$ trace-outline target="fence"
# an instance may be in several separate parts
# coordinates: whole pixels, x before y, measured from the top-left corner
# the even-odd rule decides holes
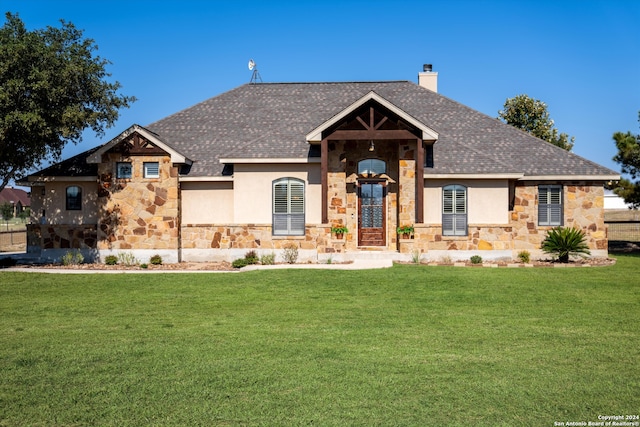
[[[615,241],[640,242],[640,221],[607,221],[605,222],[608,227],[608,241]]]
[[[11,252],[26,251],[26,230],[21,230],[19,231],[0,231],[0,252]]]

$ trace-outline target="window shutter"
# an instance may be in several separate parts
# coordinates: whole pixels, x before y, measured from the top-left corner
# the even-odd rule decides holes
[[[305,213],[304,194],[305,189],[303,181],[288,178],[284,178],[273,182],[273,209],[272,232],[275,235],[305,235]]]
[[[443,204],[442,227],[443,235],[462,236],[467,235],[467,192],[466,187],[458,185],[451,185],[443,188]]]
[[[538,224],[555,226],[562,225],[563,214],[562,195],[562,186],[539,186],[538,191]]]

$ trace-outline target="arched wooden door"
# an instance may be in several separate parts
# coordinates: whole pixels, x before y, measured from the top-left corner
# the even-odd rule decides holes
[[[360,181],[358,191],[358,246],[386,246],[386,182],[366,181]]]

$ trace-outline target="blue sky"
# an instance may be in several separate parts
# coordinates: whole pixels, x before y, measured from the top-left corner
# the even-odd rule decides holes
[[[133,124],[147,125],[196,103],[251,81],[247,61],[254,58],[264,82],[416,80],[423,63],[431,63],[438,74],[439,93],[495,118],[507,98],[523,93],[547,103],[558,130],[576,137],[574,153],[618,171],[620,167],[610,159],[617,153],[611,135],[616,131],[640,132],[638,113],[640,105],[640,0],[527,1],[471,0],[432,1],[380,0],[276,1],[194,1],[0,0],[0,11],[18,13],[29,29],[58,26],[60,18],[73,23],[99,46],[97,54],[113,63],[107,69],[122,85],[121,93],[139,98],[130,109],[122,110],[119,121],[101,140],[89,131],[80,145],[65,148],[65,158],[105,142]]]

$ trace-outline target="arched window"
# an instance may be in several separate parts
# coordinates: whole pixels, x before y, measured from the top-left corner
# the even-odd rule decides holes
[[[373,175],[378,175],[386,173],[386,164],[384,161],[377,159],[364,159],[358,163],[358,175],[368,174]]]
[[[273,235],[305,235],[305,185],[303,181],[295,178],[283,178],[273,181],[273,206],[272,229]]]
[[[70,186],[66,188],[66,210],[81,210],[82,206],[82,189],[77,186]]]
[[[443,235],[454,236],[463,236],[467,235],[467,188],[461,185],[448,185],[443,188],[443,200],[442,223],[442,229]]]

